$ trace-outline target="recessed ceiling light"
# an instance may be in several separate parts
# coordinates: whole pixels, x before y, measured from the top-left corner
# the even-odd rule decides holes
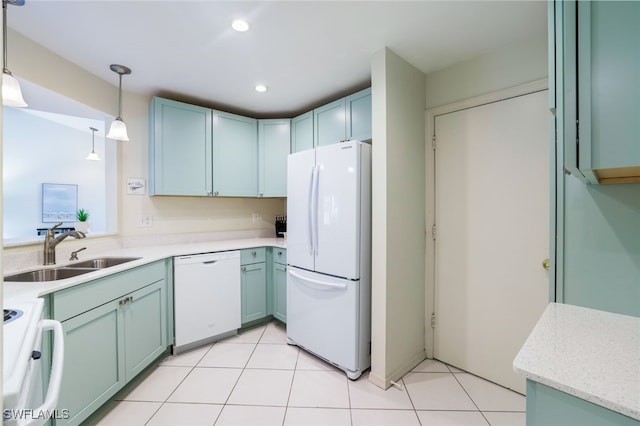
[[[249,27],[249,25],[247,21],[240,19],[238,19],[233,21],[231,25],[233,29],[239,32],[244,32],[248,31]]]
[[[255,86],[255,90],[258,92],[265,92],[267,91],[267,87],[266,86],[262,84],[259,84]]]

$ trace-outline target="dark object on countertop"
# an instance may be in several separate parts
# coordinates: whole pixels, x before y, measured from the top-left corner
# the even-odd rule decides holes
[[[284,237],[284,233],[287,231],[286,228],[287,219],[286,216],[276,216],[275,222],[276,236],[277,237]]]
[[[64,228],[56,228],[53,230],[55,235],[75,230],[75,228],[73,227],[66,227]],[[37,235],[40,236],[46,235],[47,232],[49,228],[37,228]]]

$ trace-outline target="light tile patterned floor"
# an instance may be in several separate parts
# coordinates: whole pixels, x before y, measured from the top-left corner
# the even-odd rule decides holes
[[[525,398],[521,395],[434,360],[425,360],[401,380],[398,386],[384,391],[370,383],[365,375],[356,381],[351,381],[340,371],[294,346],[286,345],[286,331],[277,323],[270,323],[217,343],[208,345],[178,356],[169,356],[125,394],[121,394],[112,402],[106,415],[92,423],[103,426],[182,425],[312,425],[325,426],[342,425],[365,426],[386,425],[481,426],[525,426]]]

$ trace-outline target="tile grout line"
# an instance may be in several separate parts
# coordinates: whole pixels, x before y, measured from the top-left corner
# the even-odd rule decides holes
[[[209,348],[204,353],[184,377],[175,387],[169,394],[161,403],[157,410],[154,412],[144,424],[145,426],[149,424],[149,423],[160,410],[164,407],[168,400],[175,392],[178,388],[194,370],[198,364],[206,355],[211,349],[214,346],[210,344]],[[154,372],[158,367],[162,364],[159,364],[155,367]],[[170,365],[166,367],[171,367]]]
[[[282,425],[284,426],[286,419],[289,407],[289,404],[292,392],[293,384],[297,371],[298,364],[300,357],[300,350],[298,347],[298,353],[296,358],[296,362],[294,368],[288,395],[287,398],[284,415],[282,421]]]
[[[266,326],[264,326],[262,332],[254,345],[254,347],[239,375],[224,403],[222,404],[223,406],[215,420],[214,419],[213,426],[217,423],[224,410],[240,379],[244,373],[247,368],[246,367],[254,353],[264,334],[266,330]]]
[[[404,380],[404,375],[400,380],[406,392],[410,402],[413,409],[413,411],[418,421],[418,425],[422,425],[420,418],[417,413],[417,410],[414,403],[412,398],[408,390],[408,388]],[[412,372],[411,370],[410,373]]]
[[[477,409],[477,410],[481,415],[489,426],[491,426],[491,424],[484,414],[480,409],[476,402],[473,399],[466,389],[458,379],[454,373],[451,373],[454,378],[456,381],[467,395]],[[464,374],[469,374],[467,373],[466,373]]]

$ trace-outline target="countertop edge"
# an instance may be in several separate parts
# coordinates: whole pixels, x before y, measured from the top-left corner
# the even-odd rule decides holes
[[[584,389],[575,384],[565,383],[552,376],[552,371],[562,369],[561,364],[563,360],[557,360],[540,350],[541,335],[546,331],[541,328],[549,328],[551,324],[559,328],[562,326],[554,322],[559,311],[570,309],[588,316],[593,314],[610,316],[614,321],[622,317],[626,321],[637,321],[640,331],[640,318],[633,317],[570,305],[550,303],[525,343],[516,356],[513,362],[513,371],[527,378],[573,396],[640,421],[640,402],[637,407],[629,406],[620,402],[620,398],[616,399],[607,397],[608,393],[606,389],[599,392]],[[640,375],[640,365],[636,365],[635,375]],[[548,360],[554,359],[553,366]],[[542,353],[546,357],[539,357]],[[586,371],[588,366],[583,366]],[[599,338],[595,335],[594,340]],[[628,373],[633,374],[633,370]]]
[[[286,249],[286,241],[281,238],[258,237],[241,239],[221,240],[191,244],[175,244],[160,246],[147,246],[123,248],[106,251],[86,259],[101,257],[140,257],[140,259],[70,278],[54,281],[26,283],[3,281],[3,304],[8,307],[14,302],[33,299],[118,273],[148,264],[177,256],[225,251],[239,250],[256,247],[274,247]],[[74,262],[66,262],[51,266],[51,268],[63,267]],[[36,269],[38,267],[32,267],[21,271],[15,271],[8,275]]]

